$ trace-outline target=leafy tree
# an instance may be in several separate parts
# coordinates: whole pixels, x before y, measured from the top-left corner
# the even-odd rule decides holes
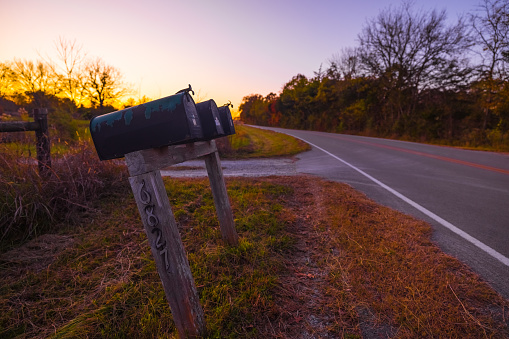
[[[243,122],[250,124],[254,124],[258,123],[255,120],[253,112],[253,107],[255,102],[261,100],[262,100],[262,96],[258,94],[252,94],[247,96],[243,97],[241,104],[239,105],[240,117]]]
[[[270,114],[268,108],[268,104],[265,100],[264,97],[258,94],[252,94],[244,97],[238,109],[241,111],[241,119],[245,122],[250,124],[267,125],[270,118]]]
[[[291,128],[311,129],[315,119],[314,113],[317,95],[320,82],[317,78],[310,80],[305,76],[301,74],[299,74],[291,79],[289,82],[285,84],[281,93],[280,98],[279,108],[282,114],[281,120],[284,125]]]

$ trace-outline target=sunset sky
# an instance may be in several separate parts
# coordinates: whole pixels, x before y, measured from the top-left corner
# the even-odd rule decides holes
[[[357,46],[357,36],[368,18],[376,16],[382,8],[401,5],[401,0],[314,0],[310,1],[268,0],[247,1],[239,0],[196,0],[192,1],[148,0],[138,1],[122,0],[0,0],[0,62],[22,59],[36,60],[40,56],[56,60],[55,43],[59,37],[79,43],[90,57],[100,57],[107,63],[119,69],[135,91],[134,98],[146,95],[153,99],[169,95],[191,84],[201,99],[213,99],[220,105],[231,99],[236,109],[244,96],[256,93],[265,95],[271,92],[278,93],[286,82],[299,73],[310,76],[323,64],[324,69],[329,59],[343,48]],[[480,0],[414,0],[415,9],[446,9],[452,22],[457,16],[476,9]]]

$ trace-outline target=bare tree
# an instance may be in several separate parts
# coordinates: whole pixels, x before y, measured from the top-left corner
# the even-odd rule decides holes
[[[195,102],[198,103],[202,102],[206,100],[207,100],[207,93],[203,94],[201,88],[194,92],[196,92],[194,99]]]
[[[475,87],[480,95],[480,103],[483,112],[482,131],[485,131],[489,122],[492,118],[492,112],[499,112],[499,126],[508,124],[500,124],[505,119],[501,111],[497,108],[505,99],[504,89],[505,83],[509,78],[508,66],[509,62],[509,0],[483,0],[475,13],[471,14],[470,18],[473,29],[475,33],[476,51],[481,58],[481,63],[479,66],[478,81]]]
[[[446,11],[414,12],[408,3],[404,3],[401,7],[394,9],[390,8],[380,13],[378,17],[368,22],[358,37],[361,45],[360,56],[363,64],[369,72],[375,75],[388,75],[396,78],[399,83],[421,88],[437,85],[435,80],[441,80],[442,71],[459,62],[470,43],[465,24],[461,18],[456,25],[446,26]]]
[[[77,106],[80,104],[84,96],[84,89],[83,84],[84,76],[83,65],[86,55],[82,50],[82,46],[77,44],[75,40],[67,40],[61,37],[59,37],[55,44],[59,61],[60,86],[65,96],[69,98],[71,102]]]
[[[14,73],[16,85],[24,92],[30,94],[37,92],[54,95],[58,93],[58,87],[56,83],[57,78],[53,68],[51,65],[43,61],[39,60],[35,62],[27,60],[15,60],[12,66],[12,70]]]
[[[8,63],[0,63],[0,97],[5,97],[12,93],[14,88],[15,74],[12,69],[10,64]]]
[[[478,48],[477,53],[482,57],[481,72],[481,76],[486,79],[493,79],[497,78],[504,79],[507,77],[507,61],[503,54],[509,52],[509,0],[483,0],[476,12],[470,15],[471,23],[475,33],[475,41]]]
[[[92,105],[97,108],[101,109],[108,104],[113,104],[120,98],[129,93],[129,89],[123,80],[123,77],[120,71],[116,68],[107,64],[99,57],[88,62],[85,67],[84,87],[87,97]]]
[[[383,102],[387,102],[388,108],[392,115],[391,120],[398,120],[403,116],[409,116],[413,112],[423,90],[431,88],[440,88],[449,82],[460,81],[463,76],[457,76],[466,60],[465,53],[470,43],[466,25],[461,18],[455,25],[447,26],[446,11],[414,11],[409,3],[403,3],[400,7],[383,10],[377,17],[368,21],[359,35],[360,49],[359,55],[365,72],[382,80]]]
[[[331,76],[337,80],[342,77],[346,80],[350,80],[356,77],[360,74],[359,70],[360,62],[359,48],[353,48],[349,47],[342,49],[341,53],[333,55],[331,59],[329,59],[329,76]]]

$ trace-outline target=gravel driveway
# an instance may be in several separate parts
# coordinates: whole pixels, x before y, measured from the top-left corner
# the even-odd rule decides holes
[[[286,175],[296,175],[296,158],[271,158],[267,159],[232,160],[221,160],[221,164],[224,176],[247,177],[256,177]],[[207,173],[205,167],[205,162],[202,160],[192,160],[176,165],[170,167],[161,171],[162,176],[179,177],[206,177]]]

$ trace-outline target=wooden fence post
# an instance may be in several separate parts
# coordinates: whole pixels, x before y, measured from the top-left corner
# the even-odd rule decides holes
[[[159,169],[150,172],[130,177],[129,179],[151,248],[157,268],[180,338],[192,338],[204,336],[206,331],[204,316],[184,248]]]
[[[236,231],[231,206],[228,197],[218,153],[217,151],[204,156],[209,179],[214,199],[215,206],[223,239],[230,245],[234,246],[238,245],[238,235]]]
[[[46,108],[42,108],[38,109],[34,109],[33,112],[35,122],[39,123],[39,128],[35,130],[36,134],[36,145],[37,157],[39,172],[42,175],[46,174],[49,169],[51,169],[50,144],[48,125],[47,118],[48,112]]]

